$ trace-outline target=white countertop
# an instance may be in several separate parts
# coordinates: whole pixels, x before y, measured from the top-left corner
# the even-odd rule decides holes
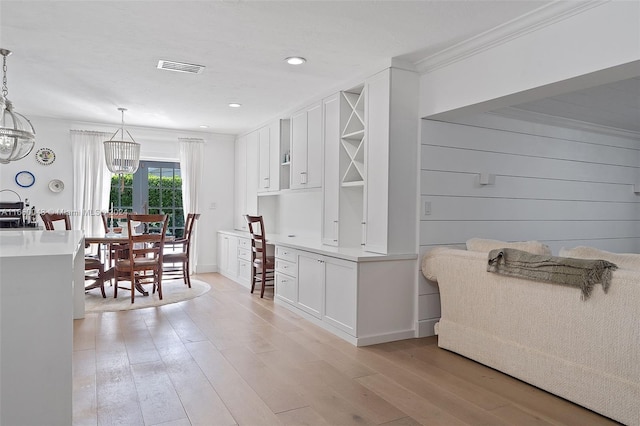
[[[361,262],[372,261],[397,260],[417,259],[417,253],[381,254],[365,251],[359,248],[336,247],[324,245],[319,241],[315,239],[267,233],[267,243],[307,251],[323,255],[351,261]],[[246,238],[252,238],[248,232],[235,230],[221,230],[220,233]]]
[[[84,237],[83,231],[78,230],[66,231],[44,231],[22,230],[0,232],[0,258],[24,257],[37,256],[74,254],[78,250],[80,243]]]

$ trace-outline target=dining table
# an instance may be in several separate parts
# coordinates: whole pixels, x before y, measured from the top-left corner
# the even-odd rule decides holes
[[[105,263],[109,262],[107,268],[105,264],[103,276],[103,282],[115,278],[115,259],[109,258],[117,246],[123,246],[129,244],[129,238],[126,233],[106,232],[99,232],[92,235],[85,235],[85,245],[98,244],[108,246]],[[144,296],[148,296],[149,293],[144,288],[139,280],[136,280],[134,285],[136,290]],[[97,282],[85,288],[87,290],[99,287],[99,283]],[[164,241],[169,242],[174,241],[175,237],[173,236],[166,236]]]

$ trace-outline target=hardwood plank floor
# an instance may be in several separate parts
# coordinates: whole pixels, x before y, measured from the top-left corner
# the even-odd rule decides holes
[[[73,396],[74,425],[256,425],[427,425],[518,425],[530,426],[616,425],[611,420],[456,354],[438,348],[436,337],[409,340],[358,348],[319,328],[284,308],[273,304],[271,292],[261,299],[240,285],[217,274],[203,274],[196,277],[211,284],[212,290],[198,298],[172,305],[123,312],[90,314],[85,319],[74,321]]]

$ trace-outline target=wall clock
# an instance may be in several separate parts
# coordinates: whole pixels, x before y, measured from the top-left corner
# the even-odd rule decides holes
[[[36,159],[39,164],[46,165],[52,164],[55,160],[56,156],[53,150],[49,148],[39,148],[35,154]]]
[[[19,171],[15,176],[15,181],[18,186],[25,188],[31,187],[35,182],[35,177],[31,172],[27,171]]]

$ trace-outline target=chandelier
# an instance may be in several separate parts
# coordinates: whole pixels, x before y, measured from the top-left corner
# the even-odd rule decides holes
[[[124,129],[124,112],[128,109],[124,108],[118,108],[122,115],[122,121],[121,128],[114,133],[110,140],[104,142],[105,155],[107,167],[112,173],[121,174],[132,174],[136,172],[139,166],[140,148],[140,144],[135,141],[129,132]],[[124,141],[124,131],[128,134],[131,141]],[[120,140],[113,140],[120,131]]]
[[[0,54],[3,58],[3,77],[2,96],[0,100],[1,115],[0,128],[0,163],[4,164],[21,159],[28,155],[32,150],[35,144],[35,131],[30,121],[22,115],[14,111],[11,101],[7,98],[8,92],[6,75],[7,71],[6,59],[12,52],[6,49],[0,49]]]

